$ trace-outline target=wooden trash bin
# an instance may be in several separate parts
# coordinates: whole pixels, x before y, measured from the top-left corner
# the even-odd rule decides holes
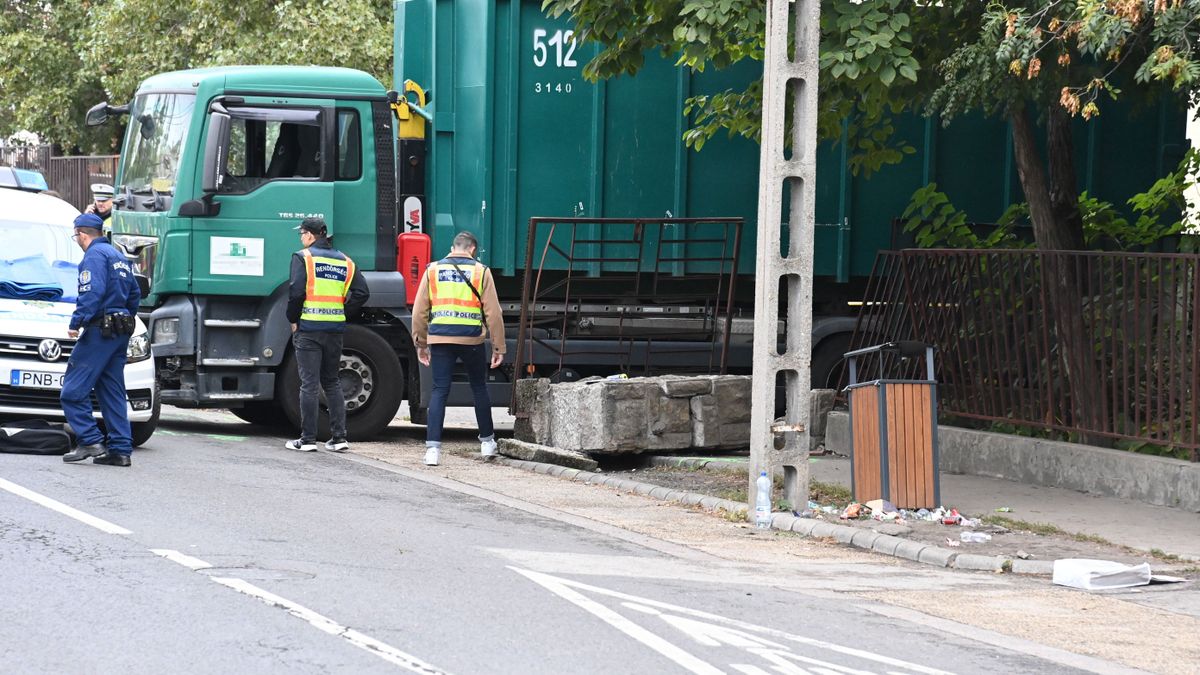
[[[902,341],[883,344],[847,353],[850,382],[847,388],[850,410],[852,461],[852,490],[855,501],[862,503],[876,499],[884,499],[903,509],[935,508],[940,505],[940,482],[938,468],[937,413],[932,346],[917,342]],[[883,371],[901,359],[909,359],[924,356],[926,379],[886,379]],[[879,379],[859,382],[859,366],[861,358],[875,356]]]

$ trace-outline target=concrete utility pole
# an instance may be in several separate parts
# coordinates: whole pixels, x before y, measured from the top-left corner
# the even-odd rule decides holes
[[[801,511],[808,500],[811,337],[819,26],[820,0],[767,0],[767,10],[758,217],[755,320],[750,471],[748,497],[751,515],[755,506],[756,480],[761,470],[771,475],[782,467],[784,477],[784,498]],[[786,387],[786,412],[782,421],[775,422],[776,383],[781,373]],[[783,354],[776,343],[781,293],[785,294],[787,321]],[[788,252],[782,255],[782,206],[785,192],[789,197]],[[790,154],[785,146],[787,107],[791,106],[793,123]],[[789,27],[793,27],[795,55],[789,55]],[[777,432],[784,440],[784,448],[776,451],[773,438]]]

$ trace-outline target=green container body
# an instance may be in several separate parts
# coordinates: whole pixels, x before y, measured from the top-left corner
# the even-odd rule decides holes
[[[455,231],[470,230],[480,238],[483,260],[507,275],[522,271],[530,217],[743,217],[746,223],[739,267],[744,275],[755,270],[759,146],[751,140],[718,135],[699,152],[688,149],[681,139],[690,121],[682,114],[687,97],[743,87],[762,73],[759,62],[745,62],[723,71],[693,72],[650,52],[641,73],[590,84],[581,73],[598,48],[573,43],[569,18],[547,19],[539,1],[415,0],[396,3],[395,82],[411,79],[432,92],[426,217],[436,256],[448,250]],[[843,281],[869,274],[877,251],[897,246],[893,221],[902,214],[915,190],[934,181],[973,222],[994,222],[1011,203],[1023,201],[1012,150],[1012,133],[1005,121],[971,114],[947,126],[912,113],[896,118],[897,137],[916,149],[901,162],[866,176],[849,172],[844,143],[823,142],[817,156],[815,274]],[[1102,117],[1075,126],[1079,189],[1120,205],[1174,168],[1187,147],[1184,107],[1163,103],[1147,106],[1107,105]],[[700,244],[687,251],[690,256],[720,255]]]

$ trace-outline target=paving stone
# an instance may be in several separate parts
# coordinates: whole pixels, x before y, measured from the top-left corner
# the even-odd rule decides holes
[[[929,546],[925,544],[909,540],[902,540],[900,545],[898,545],[894,554],[898,557],[904,558],[915,562],[919,561],[919,556],[921,551]]]
[[[964,553],[957,556],[952,564],[955,569],[980,571],[999,571],[1003,569],[1005,559],[998,556],[985,556],[981,555]]]
[[[918,561],[927,564],[936,565],[940,567],[948,567],[956,557],[957,553],[948,549],[932,546],[928,546],[918,554]]]
[[[598,463],[583,453],[506,438],[501,438],[498,444],[498,451],[505,456],[523,460],[563,466],[576,469],[591,470],[598,468]]]
[[[884,534],[880,534],[874,541],[871,546],[872,550],[886,555],[895,556],[898,547],[906,541],[898,537]]]

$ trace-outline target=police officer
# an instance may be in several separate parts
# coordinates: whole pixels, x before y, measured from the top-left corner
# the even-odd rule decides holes
[[[288,304],[286,314],[291,326],[300,384],[301,437],[284,444],[287,449],[315,453],[320,390],[324,391],[329,412],[332,437],[325,444],[326,450],[344,453],[349,447],[347,438],[345,404],[339,378],[340,362],[347,317],[354,317],[369,298],[369,290],[361,272],[350,258],[333,247],[328,237],[327,225],[322,218],[305,218],[298,228],[303,248],[292,256]]]
[[[78,438],[78,446],[63,457],[65,462],[75,462],[94,457],[93,463],[129,467],[132,447],[124,374],[127,349],[141,295],[129,263],[102,235],[103,221],[97,214],[85,213],[75,218],[73,238],[86,253],[78,266],[78,301],[69,325],[69,336],[78,340],[69,359],[60,399],[66,417]],[[95,422],[90,397],[95,390],[108,434],[106,439]]]
[[[429,266],[420,283],[412,312],[412,333],[419,363],[432,368],[433,389],[428,411],[425,465],[438,465],[446,404],[456,363],[462,361],[472,390],[482,457],[496,456],[497,448],[486,379],[488,366],[495,369],[502,363],[505,350],[505,336],[503,318],[491,271],[475,259],[479,245],[473,234],[464,231],[457,234],[447,257]],[[485,337],[490,337],[492,348],[490,359],[484,345]]]
[[[112,214],[114,190],[111,185],[97,183],[90,186],[93,197],[93,202],[86,207],[85,212],[94,214],[99,216],[106,226]]]

